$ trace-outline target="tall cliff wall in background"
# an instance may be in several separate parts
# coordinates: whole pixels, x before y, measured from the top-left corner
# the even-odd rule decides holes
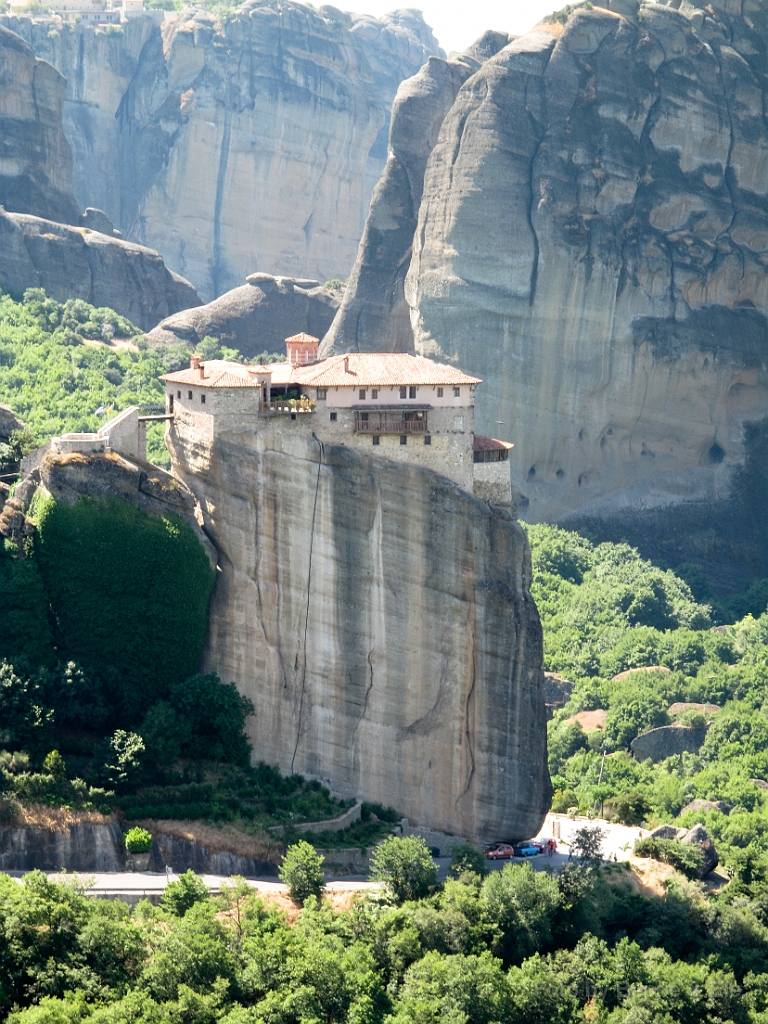
[[[515,442],[511,466],[518,505],[528,519],[590,525],[604,536],[627,536],[675,561],[734,562],[763,575],[767,569],[765,457],[768,402],[768,125],[763,115],[768,99],[768,10],[756,0],[716,0],[710,5],[606,0],[605,8],[578,9],[563,23],[551,22],[509,44],[465,82],[448,112],[427,162],[404,288],[416,351],[452,360],[485,380],[477,405],[478,429]],[[402,324],[343,315],[372,280],[363,249],[332,336],[337,349],[402,347]],[[399,229],[378,211],[384,234]]]
[[[0,205],[11,211],[62,220],[79,217],[72,190],[72,155],[62,129],[62,111],[66,84],[62,76],[47,62],[37,59],[31,47],[20,38],[0,26]]]
[[[5,17],[4,22],[29,41],[38,55],[51,62],[68,80],[63,122],[74,156],[74,190],[81,205],[102,208],[128,239],[160,250],[172,270],[190,279],[207,301],[238,285],[253,271],[320,279],[346,278],[353,263],[373,187],[385,163],[389,112],[397,87],[440,48],[417,11],[399,10],[381,19],[345,14],[333,7],[312,8],[286,0],[249,0],[221,30],[211,14],[198,9],[183,12],[159,27],[147,17],[130,20],[121,33],[77,25],[52,32],[50,23]]]
[[[336,792],[396,806],[415,823],[483,840],[536,833],[549,803],[542,677],[542,636],[538,615],[530,593],[530,552],[522,528],[505,512],[479,501],[431,471],[319,443],[312,433],[312,417],[259,421],[257,428],[211,434],[209,416],[175,420],[168,436],[175,471],[194,492],[204,512],[207,531],[219,550],[219,570],[211,607],[204,667],[235,683],[256,705],[248,730],[257,759],[324,780]]]

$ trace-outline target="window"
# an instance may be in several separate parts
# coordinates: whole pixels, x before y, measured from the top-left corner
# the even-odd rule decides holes
[[[378,389],[372,389],[371,394],[371,398],[374,400],[378,399]]]
[[[378,446],[380,443],[380,437],[377,435],[373,435],[372,438],[372,442],[374,446]]]
[[[424,438],[424,445],[428,446],[431,445],[431,435],[425,435]]]
[[[181,393],[180,389],[178,392],[177,390],[177,394],[176,398],[180,400],[182,396]]]
[[[190,401],[193,397],[193,393],[190,389],[188,392],[188,398]]]
[[[400,399],[405,399],[407,396],[407,389],[404,387],[400,387]]]
[[[331,412],[329,417],[331,422],[335,422],[337,419],[337,413],[335,412]]]
[[[206,396],[205,394],[201,394],[200,398],[201,404],[205,404],[206,400]]]
[[[400,441],[400,445],[402,446],[407,445],[407,437],[405,434],[401,434],[399,439]]]
[[[409,399],[415,399],[417,390],[415,386],[411,386],[410,388],[409,386]]]
[[[359,390],[359,400],[365,400],[366,398],[366,389],[362,388],[360,389]]]
[[[317,400],[326,400],[327,396],[327,388],[317,388]]]
[[[444,390],[442,387],[438,387],[437,390],[437,396],[438,398],[442,398],[444,394]]]
[[[174,397],[171,393],[169,396],[169,413],[173,414],[174,410]]]
[[[453,391],[454,397],[459,398],[461,393],[460,388],[461,387],[454,387]]]

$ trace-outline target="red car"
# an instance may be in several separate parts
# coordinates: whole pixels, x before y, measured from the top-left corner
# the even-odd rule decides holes
[[[512,845],[505,843],[497,843],[485,849],[484,853],[487,859],[508,859],[512,857],[514,853]]]

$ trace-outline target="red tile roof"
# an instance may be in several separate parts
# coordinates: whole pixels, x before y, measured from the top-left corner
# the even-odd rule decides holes
[[[319,339],[304,332],[302,332],[294,336],[285,339],[286,344],[304,344],[319,345]]]
[[[453,386],[481,383],[480,379],[467,375],[455,368],[423,357],[400,353],[351,353],[347,355],[337,355],[310,365],[292,366],[288,362],[250,367],[222,360],[211,360],[201,365],[204,373],[202,379],[199,370],[191,367],[161,376],[161,381],[212,388],[255,388],[261,386],[250,371],[271,375],[272,385],[298,384],[319,387],[345,387]]]
[[[295,369],[294,376],[297,382],[318,387],[336,387],[340,386],[369,387],[431,385],[464,385],[481,383],[480,379],[467,375],[455,368],[423,357],[402,353],[350,353],[346,355],[336,355],[312,365]]]
[[[474,436],[473,451],[502,450],[509,450],[513,448],[515,444],[500,440],[476,434]]]
[[[260,385],[257,379],[248,372],[248,367],[240,364],[222,360],[213,360],[200,364],[204,373],[202,378],[199,369],[188,367],[182,370],[160,376],[161,380],[179,384],[219,388],[258,388]],[[259,367],[254,369],[263,369]]]

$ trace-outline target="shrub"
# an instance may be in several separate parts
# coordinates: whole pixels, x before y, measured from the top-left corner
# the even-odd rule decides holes
[[[191,907],[198,903],[206,901],[209,897],[209,891],[203,880],[201,879],[190,869],[179,877],[177,881],[168,884],[165,889],[161,898],[160,903],[163,909],[177,917],[183,917]]]
[[[149,852],[152,847],[152,834],[148,831],[138,826],[130,829],[124,836],[125,845],[128,852],[138,854]]]
[[[584,826],[576,830],[571,840],[571,849],[583,864],[598,865],[602,858],[602,846],[607,833],[598,826]]]
[[[470,843],[466,842],[455,846],[451,850],[452,858],[449,873],[452,877],[458,878],[466,872],[472,872],[484,878],[487,871],[486,860],[482,852]]]
[[[322,865],[324,860],[307,841],[302,841],[289,847],[278,870],[279,877],[287,885],[290,897],[295,903],[302,903],[310,896],[320,896],[324,888]]]
[[[677,840],[647,837],[637,841],[634,846],[635,855],[642,858],[651,858],[670,865],[689,878],[697,878],[703,861],[702,853],[698,846],[693,843],[683,843]]]
[[[375,850],[371,858],[370,879],[382,882],[397,903],[423,898],[437,882],[437,869],[426,844],[422,838],[414,836],[401,837],[391,836],[382,842]]]

